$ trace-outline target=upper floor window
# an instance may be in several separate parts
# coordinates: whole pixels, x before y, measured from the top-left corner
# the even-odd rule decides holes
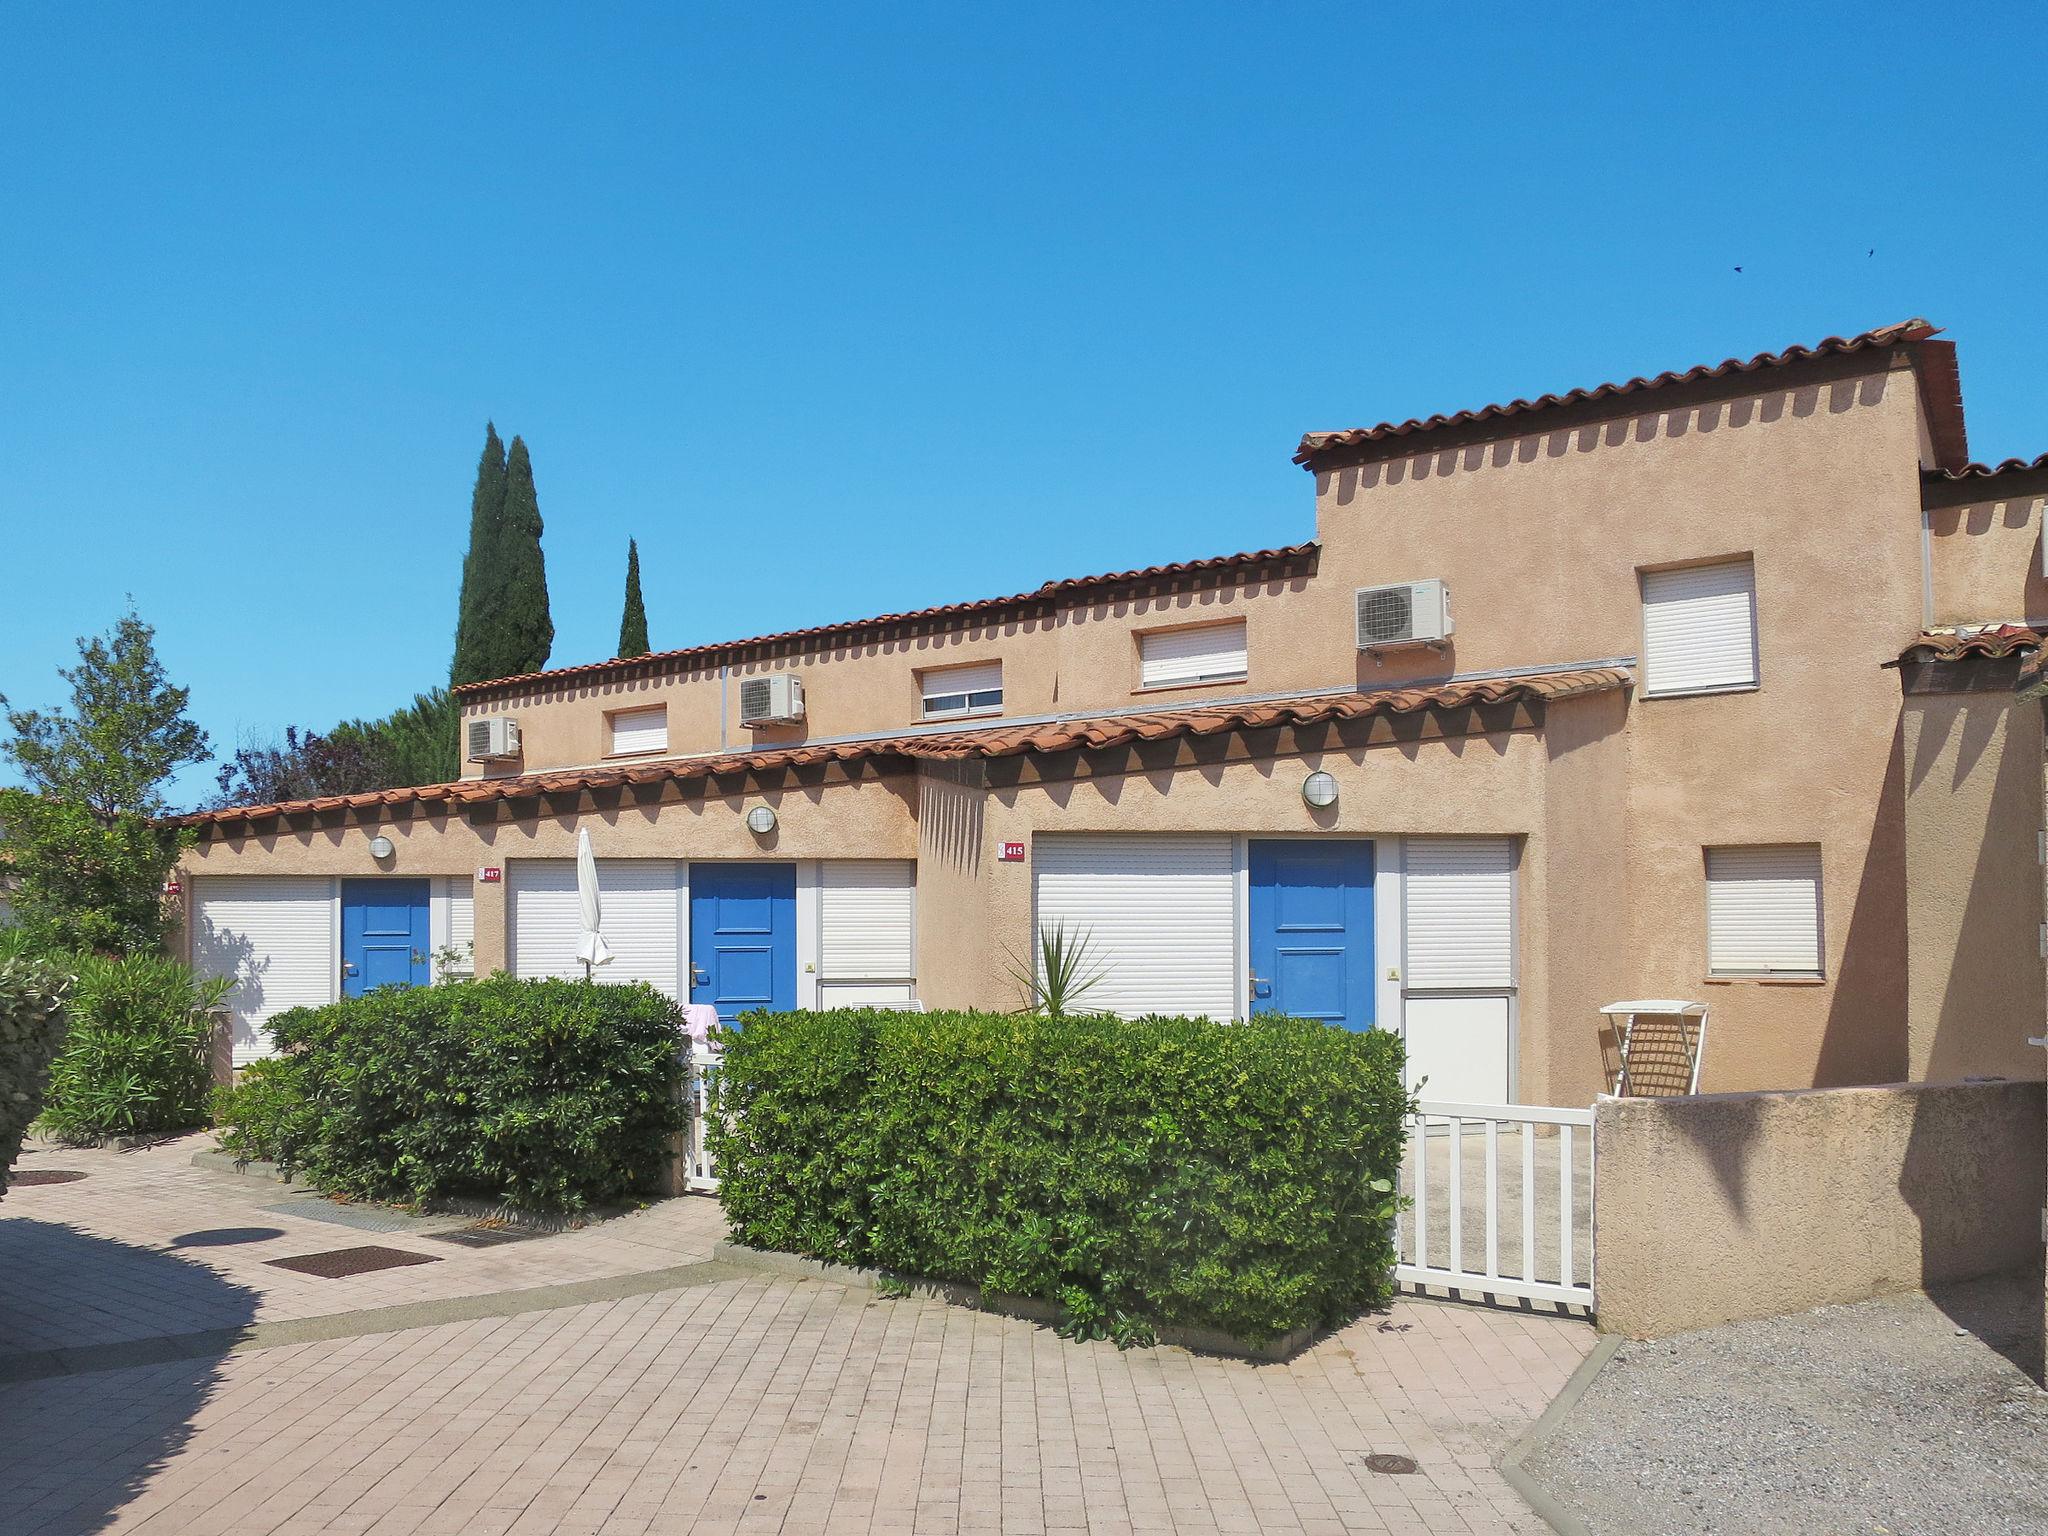
[[[1757,687],[1759,678],[1754,563],[1747,555],[1739,560],[1644,573],[1642,577],[1645,695],[1651,697],[1731,691]]]
[[[920,674],[923,718],[929,719],[953,717],[999,711],[1003,703],[1001,661],[990,661],[927,671]]]
[[[1139,636],[1142,687],[1163,687],[1240,680],[1248,676],[1248,647],[1245,621],[1240,619],[1201,627],[1144,633]]]
[[[617,711],[608,716],[610,739],[608,751],[611,756],[666,751],[668,744],[667,717],[665,704],[648,707]]]
[[[1818,976],[1822,974],[1821,855],[1817,845],[1719,847],[1706,849],[1709,973],[1713,976]]]

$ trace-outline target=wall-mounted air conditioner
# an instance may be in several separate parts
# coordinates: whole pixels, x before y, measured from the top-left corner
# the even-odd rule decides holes
[[[1442,643],[1453,631],[1446,584],[1438,579],[1357,589],[1355,596],[1356,642],[1358,650],[1369,651],[1399,646]]]
[[[508,716],[474,717],[466,723],[466,756],[472,760],[491,761],[518,757],[521,750],[520,730],[516,719]]]
[[[747,726],[792,723],[803,720],[805,713],[803,684],[794,676],[783,672],[742,679],[740,686],[740,712],[742,725]]]

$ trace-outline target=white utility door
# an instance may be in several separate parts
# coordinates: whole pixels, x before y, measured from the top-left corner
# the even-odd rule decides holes
[[[1512,1002],[1515,966],[1512,839],[1502,838],[1419,837],[1404,842],[1403,916],[1405,997],[1403,1015],[1409,1087],[1422,1086],[1423,1097],[1434,1102],[1501,1104],[1512,1102]]]
[[[1041,932],[1063,923],[1070,937],[1086,937],[1088,971],[1101,973],[1102,981],[1079,998],[1081,1007],[1134,1017],[1149,1013],[1234,1017],[1237,997],[1237,929],[1233,839],[1228,836],[1051,835],[1038,837],[1033,844],[1037,927]]]
[[[914,950],[914,863],[900,860],[833,860],[819,866],[819,937],[818,1006],[822,1008],[899,1004],[916,998]]]
[[[236,985],[226,1000],[232,1019],[232,1059],[237,1067],[274,1052],[261,1026],[271,1017],[293,1007],[325,1005],[335,1000],[338,983],[336,886],[328,877],[208,876],[194,880],[192,955],[194,970],[204,977],[233,977]]]
[[[680,998],[680,865],[674,860],[597,860],[602,935],[613,954],[611,962],[595,971],[595,980],[612,983],[647,982],[668,996]],[[585,970],[575,955],[582,935],[574,860],[513,860],[508,871],[509,970],[518,977],[582,979]]]

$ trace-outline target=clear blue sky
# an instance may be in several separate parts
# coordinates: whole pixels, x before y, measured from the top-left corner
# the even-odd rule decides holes
[[[1027,588],[1049,578],[1294,541],[1312,531],[1311,484],[1288,460],[1297,435],[1689,365],[1926,314],[1958,339],[1977,457],[2047,451],[2048,114],[2039,5],[1600,7],[958,5],[286,6],[89,6],[8,1],[0,18],[0,688],[21,705],[57,701],[76,635],[108,626],[131,592],[216,744],[386,710],[446,676],[471,479],[486,417],[533,449],[561,665],[613,653],[627,535],[640,539],[653,644],[664,648]]]

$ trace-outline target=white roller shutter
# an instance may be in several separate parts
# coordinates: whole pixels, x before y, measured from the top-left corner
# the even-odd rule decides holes
[[[913,924],[914,865],[907,860],[834,860],[820,865],[820,984],[854,981],[908,981],[914,977]]]
[[[598,860],[602,934],[614,958],[595,973],[598,980],[615,983],[647,982],[671,997],[680,996],[678,863],[668,860]],[[514,860],[508,872],[509,966],[515,976],[580,979],[585,972],[576,955],[582,929],[573,860]]]
[[[667,714],[665,704],[649,707],[619,711],[610,716],[611,738],[610,752],[614,755],[666,751],[668,743]]]
[[[1711,848],[1707,850],[1709,969],[1712,974],[1785,974],[1816,975],[1821,974],[1820,851],[1817,846]]]
[[[1057,836],[1039,836],[1033,847],[1036,881],[1036,922],[1042,930],[1064,922],[1069,934],[1085,934],[1089,942],[1089,969],[1102,971],[1103,981],[1080,997],[1080,1007],[1132,1016],[1150,1013],[1204,1015],[1224,1019],[1234,1016],[1237,993],[1235,890],[1232,839],[1227,836]]]
[[[442,942],[458,957],[448,969],[450,974],[474,974],[474,890],[471,878],[465,875],[445,877],[443,885],[447,903],[447,932]]]
[[[1647,573],[1643,576],[1645,693],[1651,696],[1705,692],[1754,686],[1758,679],[1754,565],[1748,558],[1721,564]]]
[[[1141,685],[1151,687],[1245,678],[1248,671],[1248,646],[1245,621],[1239,620],[1201,627],[1141,635]]]
[[[194,881],[192,963],[199,975],[236,979],[227,1001],[233,1023],[233,1059],[237,1067],[273,1052],[261,1026],[274,1015],[294,1007],[326,1005],[335,999],[339,970],[335,947],[336,900],[334,883],[326,877],[208,876]]]
[[[1003,687],[1001,662],[997,660],[932,670],[922,673],[920,681],[924,717],[935,718],[1001,708]]]
[[[1409,988],[1505,988],[1514,985],[1513,882],[1513,844],[1507,838],[1418,837],[1405,840],[1403,901],[1405,940],[1405,982]]]

